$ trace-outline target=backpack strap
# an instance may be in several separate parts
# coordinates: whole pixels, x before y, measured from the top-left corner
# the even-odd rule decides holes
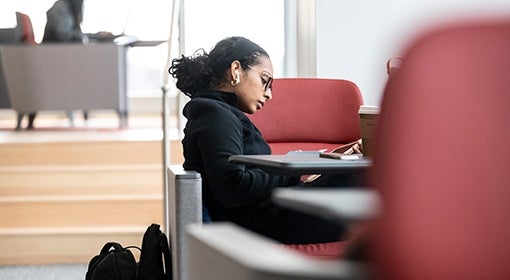
[[[123,249],[122,245],[116,242],[107,242],[103,247],[100,252],[100,254],[104,254],[109,252],[112,247],[117,251],[122,251]]]
[[[172,280],[173,274],[173,272],[171,254],[167,237],[162,231],[161,233],[159,243],[164,258],[165,280]]]

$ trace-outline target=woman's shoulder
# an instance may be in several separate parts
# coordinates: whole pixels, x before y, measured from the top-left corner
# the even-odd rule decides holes
[[[193,98],[185,105],[189,107],[199,108],[202,110],[222,110],[229,109],[229,105],[219,100],[209,98],[199,97],[195,97],[197,98]]]
[[[190,106],[199,107],[202,109],[221,110],[226,110],[230,111],[235,112],[239,111],[235,105],[236,103],[236,97],[234,93],[230,93],[219,91],[212,90],[208,91],[201,91],[196,93],[189,102]]]
[[[195,119],[200,118],[212,118],[216,119],[221,118],[239,119],[239,115],[242,114],[236,107],[224,102],[223,101],[209,98],[197,97],[198,98],[193,98],[186,104],[183,112],[186,117]]]

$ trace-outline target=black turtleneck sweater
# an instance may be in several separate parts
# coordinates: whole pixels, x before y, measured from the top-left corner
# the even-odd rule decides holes
[[[264,227],[274,216],[276,211],[269,199],[271,190],[276,187],[286,187],[299,183],[299,177],[276,175],[270,174],[258,168],[228,162],[228,158],[232,155],[270,154],[271,150],[259,131],[244,113],[236,107],[237,96],[233,93],[211,90],[196,92],[184,108],[183,113],[188,120],[184,131],[185,135],[182,141],[185,161],[183,165],[185,169],[198,171],[202,177],[203,202],[213,221],[228,220],[257,231]]]

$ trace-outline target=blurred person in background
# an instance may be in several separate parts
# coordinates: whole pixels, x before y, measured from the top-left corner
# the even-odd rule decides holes
[[[112,40],[116,37],[111,32],[103,31],[91,34],[82,32],[81,25],[83,18],[83,0],[57,0],[50,9],[46,12],[47,20],[44,32],[42,43],[60,43],[65,42],[87,44],[90,40],[105,41]],[[33,129],[37,112],[30,112],[28,118],[28,124],[27,129]],[[67,112],[71,125],[74,125],[74,116],[72,111]],[[84,110],[84,119],[88,120],[88,112]]]

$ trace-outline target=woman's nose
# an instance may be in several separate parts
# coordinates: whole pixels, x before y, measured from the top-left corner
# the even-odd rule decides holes
[[[266,91],[265,92],[264,96],[269,100],[273,99],[272,98],[272,91],[273,90],[269,89]]]

